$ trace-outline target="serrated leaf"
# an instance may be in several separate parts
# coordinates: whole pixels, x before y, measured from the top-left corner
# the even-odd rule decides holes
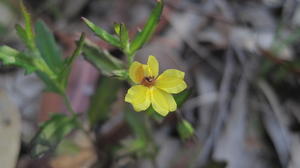
[[[87,19],[83,17],[82,18],[82,19],[93,32],[100,38],[110,44],[119,48],[121,48],[121,45],[119,39],[115,37],[107,32],[103,29],[97,26],[93,23]]]
[[[104,74],[109,76],[113,75],[113,71],[119,70],[122,69],[123,65],[121,61],[116,58],[115,58],[106,51],[104,51],[93,45],[86,43],[83,47],[82,49],[84,57],[84,58],[92,64]]]
[[[40,127],[39,131],[33,139],[32,138],[31,145],[31,155],[34,157],[41,157],[46,154],[48,154],[54,151],[63,138],[73,130],[78,127],[75,117],[69,117],[65,115],[61,114],[56,114],[51,117],[51,119],[47,121]]]
[[[14,65],[19,66],[23,68],[28,72],[26,73],[30,73],[36,70],[36,68],[33,64],[30,58],[26,55],[14,49],[7,46],[0,46],[0,60],[2,60],[4,64],[10,65]]]
[[[136,52],[139,49],[150,39],[156,28],[159,22],[161,14],[162,14],[163,8],[164,5],[163,0],[159,0],[156,5],[156,6],[152,11],[152,12],[145,25],[141,32],[139,33],[138,34],[132,42],[130,46],[130,52],[131,54]]]
[[[178,123],[177,128],[177,130],[182,140],[183,138],[183,140],[191,138],[194,134],[194,129],[192,125],[186,120],[185,121],[184,119],[179,122],[181,123]]]
[[[121,86],[121,81],[107,77],[103,76],[101,76],[100,81],[94,95],[91,97],[91,101],[90,106],[88,111],[88,115],[90,123],[93,126],[98,123],[100,123],[104,121],[108,118],[111,107],[117,96],[117,94]]]
[[[47,27],[44,22],[40,21],[38,21],[35,26],[36,33],[36,37],[35,38],[36,44],[42,57],[49,67],[53,72],[59,73],[62,68],[63,64],[62,58],[61,55],[59,48],[56,43],[53,35]]]

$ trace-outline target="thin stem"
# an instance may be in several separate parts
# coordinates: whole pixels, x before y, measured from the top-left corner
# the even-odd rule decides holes
[[[129,66],[133,63],[135,55],[135,51],[134,53],[130,53],[125,51],[124,52],[128,59],[128,66]]]
[[[84,127],[82,123],[80,121],[77,115],[73,109],[68,97],[66,94],[63,94],[63,98],[68,111],[71,113],[72,117],[74,117],[75,118],[77,123],[79,127],[87,137],[88,138],[92,141],[90,142],[93,142],[93,140],[88,131],[84,129]]]
[[[150,140],[151,146],[153,145],[154,150],[150,153],[150,160],[153,168],[159,167],[157,166],[156,157],[158,152],[156,143],[155,142],[153,138],[153,132],[149,118],[147,115],[143,115],[143,119],[146,131],[147,138]]]
[[[71,104],[66,94],[63,95],[64,101],[68,111],[73,115],[71,116],[77,116],[73,109],[72,108]]]

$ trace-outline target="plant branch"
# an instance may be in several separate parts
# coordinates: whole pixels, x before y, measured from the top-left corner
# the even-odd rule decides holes
[[[73,117],[75,118],[77,123],[79,127],[87,137],[88,138],[92,141],[90,142],[93,142],[93,138],[92,138],[87,130],[86,131],[83,125],[79,120],[78,116],[73,109],[68,97],[64,92],[63,96],[64,102],[67,108],[68,112],[70,112],[72,116]]]

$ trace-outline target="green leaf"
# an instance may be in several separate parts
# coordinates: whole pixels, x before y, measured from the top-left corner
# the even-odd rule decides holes
[[[177,108],[180,108],[183,104],[189,97],[192,93],[192,89],[188,89],[184,90],[184,91],[177,94],[173,95],[175,100],[177,104]]]
[[[35,37],[36,44],[40,52],[42,57],[49,67],[53,72],[59,73],[62,68],[63,64],[61,54],[59,49],[56,43],[53,35],[47,27],[44,22],[40,21],[38,21],[35,26],[36,32],[36,39]]]
[[[103,76],[101,76],[100,81],[97,88],[95,93],[91,98],[90,109],[89,107],[88,114],[89,120],[91,125],[93,126],[98,123],[105,121],[108,118],[111,107],[117,96],[117,94],[121,86],[121,81],[107,77]]]
[[[71,66],[76,57],[80,55],[81,54],[84,43],[85,35],[83,32],[80,37],[79,41],[77,41],[77,46],[72,55],[64,60],[64,65],[62,70],[59,74],[59,79],[60,79],[63,86],[66,87],[67,87],[68,80],[71,69]]]
[[[129,43],[129,36],[128,31],[125,25],[126,24],[121,24],[120,27],[120,39],[122,46],[123,50],[127,52],[129,51],[130,44]]]
[[[29,43],[25,29],[20,25],[18,23],[15,27],[16,30],[19,37],[27,46],[27,47],[31,47],[29,45]]]
[[[143,157],[154,157],[157,153],[157,147],[155,143],[152,138],[150,124],[149,126],[149,121],[146,116],[141,113],[133,112],[129,106],[126,106],[125,115],[125,119],[132,131],[135,136],[135,139],[129,143],[128,144],[124,150],[128,152],[129,153],[133,153]]]
[[[160,123],[164,120],[164,116],[163,116],[158,113],[153,109],[152,104],[146,111],[149,116],[156,121]]]
[[[2,60],[4,64],[10,65],[14,65],[19,66],[23,68],[28,72],[26,73],[30,73],[36,70],[35,65],[34,67],[33,63],[30,58],[26,55],[14,49],[7,46],[0,46],[0,60]]]
[[[113,77],[115,77],[120,80],[129,80],[128,70],[122,69],[118,70],[115,70],[111,73],[113,73]]]
[[[92,64],[98,69],[105,75],[109,76],[113,75],[113,71],[122,69],[123,65],[121,61],[116,58],[115,58],[106,51],[104,51],[100,49],[96,46],[90,43],[86,42],[82,49],[83,50],[83,54],[86,60],[90,62]]]
[[[72,56],[65,59],[65,66],[70,66],[72,64],[76,57],[80,55],[83,47],[84,45],[85,35],[86,34],[82,33],[79,40],[78,40],[76,44],[77,44],[77,46],[72,55]]]
[[[46,154],[48,154],[54,151],[63,138],[73,130],[78,127],[75,117],[69,117],[65,115],[61,114],[56,114],[51,117],[51,119],[47,121],[40,127],[39,131],[33,139],[32,138],[31,145],[31,155],[34,157],[41,157]]]
[[[57,84],[56,80],[50,78],[48,74],[45,73],[40,71],[36,71],[36,73],[41,80],[43,81],[46,86],[45,91],[52,92],[62,95],[64,91],[64,88],[62,88]]]
[[[114,26],[115,33],[119,36],[121,31],[121,24],[117,23],[115,23]]]
[[[181,120],[179,124],[178,122],[177,129],[177,130],[180,136],[183,140],[191,138],[194,134],[194,129],[190,123],[186,120],[182,120],[182,122]]]
[[[83,17],[82,18],[82,19],[93,32],[100,38],[110,44],[119,48],[121,48],[121,45],[119,40],[115,37],[107,32],[103,29],[97,26],[93,23],[87,19]]]
[[[34,34],[32,29],[31,18],[31,17],[24,4],[23,5],[23,1],[21,1],[20,4],[21,11],[25,21],[25,28],[22,28],[20,25],[16,27],[18,34],[20,37],[24,42],[27,46],[28,48],[33,50],[35,47],[34,38]]]
[[[134,112],[128,108],[125,112],[125,118],[130,127],[133,131],[137,138],[142,139],[146,141],[148,140],[146,139],[150,139],[149,134],[149,132],[145,124],[146,122],[144,121],[145,119],[142,115],[141,113]]]
[[[159,22],[161,14],[162,14],[163,8],[164,5],[163,0],[159,0],[156,5],[146,23],[143,29],[135,38],[132,42],[130,48],[130,52],[131,54],[136,52],[139,49],[150,39],[156,28]]]
[[[71,140],[67,139],[63,139],[59,145],[57,147],[55,154],[56,156],[63,155],[72,155],[80,153],[80,148],[76,143]]]

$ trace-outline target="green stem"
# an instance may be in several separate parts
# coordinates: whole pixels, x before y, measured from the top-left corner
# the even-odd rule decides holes
[[[75,118],[77,123],[79,127],[82,131],[87,137],[88,138],[92,141],[90,142],[93,142],[92,138],[87,130],[85,130],[83,125],[80,121],[77,115],[73,109],[68,97],[64,92],[63,97],[64,101],[68,111],[71,113],[72,117],[74,117]]]
[[[133,63],[135,55],[135,51],[134,53],[124,52],[128,59],[128,67]]]
[[[151,151],[150,156],[150,160],[153,168],[159,167],[157,166],[156,157],[158,152],[156,143],[155,142],[153,138],[153,131],[151,125],[151,123],[148,116],[147,115],[143,115],[143,121],[145,126],[147,138],[149,140],[148,144],[149,142],[154,149],[155,150]]]

